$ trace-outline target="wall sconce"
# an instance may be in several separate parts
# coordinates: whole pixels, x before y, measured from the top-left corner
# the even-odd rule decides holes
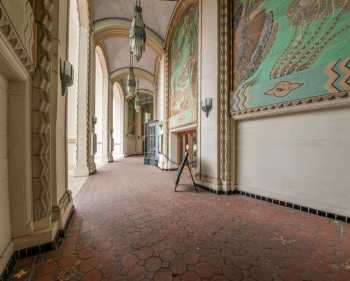
[[[212,98],[205,98],[204,102],[204,106],[203,104],[203,100],[201,101],[201,105],[202,111],[206,113],[206,117],[208,118],[210,110],[211,112],[212,106]]]
[[[60,72],[62,91],[62,96],[64,96],[66,95],[68,91],[68,87],[72,86],[74,81],[74,72],[72,64],[65,60],[61,60],[60,63]]]

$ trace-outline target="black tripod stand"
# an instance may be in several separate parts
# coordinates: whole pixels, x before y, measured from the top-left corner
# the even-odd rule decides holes
[[[193,177],[192,170],[190,166],[189,159],[189,154],[187,150],[185,153],[182,161],[177,172],[177,176],[175,184],[175,192],[177,191],[177,187],[179,183],[183,170],[186,164],[187,168],[188,167],[193,184],[194,187],[196,192],[198,192],[197,186]]]

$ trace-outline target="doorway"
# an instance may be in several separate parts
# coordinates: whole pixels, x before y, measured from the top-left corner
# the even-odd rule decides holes
[[[180,163],[182,159],[185,152],[188,151],[189,153],[189,160],[191,164],[191,166],[195,168],[196,167],[197,151],[197,133],[195,129],[191,130],[177,133],[177,146],[178,144],[177,151],[177,162]]]

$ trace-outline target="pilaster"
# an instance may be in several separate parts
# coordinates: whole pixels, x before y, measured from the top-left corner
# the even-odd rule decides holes
[[[113,124],[113,117],[114,119],[113,112],[113,94],[114,96],[113,89],[113,84],[109,76],[109,80],[108,101],[108,162],[110,163],[114,161],[113,156],[114,145],[113,134],[113,129],[114,131]]]
[[[73,174],[78,177],[81,176],[88,176],[90,172],[89,167],[89,122],[89,87],[88,83],[89,79],[88,71],[89,63],[89,39],[90,31],[85,27],[81,25],[80,27],[79,50],[78,89],[78,99],[77,104],[78,108],[77,121],[77,151],[76,168]]]
[[[52,202],[51,175],[50,146],[51,133],[50,130],[51,121],[50,114],[50,90],[52,70],[51,52],[52,42],[52,30],[53,26],[52,17],[52,12],[58,12],[54,10],[53,0],[35,1],[34,13],[37,24],[37,66],[33,76],[32,105],[32,184],[33,210],[33,230],[46,228],[50,227]]]
[[[89,51],[88,69],[89,71],[89,84],[88,107],[88,129],[87,133],[88,143],[88,167],[90,175],[96,173],[96,166],[94,157],[95,155],[95,136],[94,138],[95,132],[95,120],[94,122],[95,116],[94,114],[95,110],[95,54],[95,50],[96,44],[94,36],[92,32],[90,32]]]
[[[233,1],[225,0],[220,0],[219,3],[219,93],[218,97],[219,113],[218,119],[219,123],[218,125],[219,131],[218,130],[219,151],[218,158],[219,168],[218,172],[219,176],[219,183],[223,192],[228,192],[233,191],[232,182],[231,157],[232,137],[231,133],[232,127],[229,111],[230,72],[230,52],[231,48],[230,37],[230,30],[231,26],[230,17],[230,7]]]

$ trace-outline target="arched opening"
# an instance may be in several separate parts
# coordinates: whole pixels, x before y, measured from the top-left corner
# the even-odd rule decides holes
[[[120,159],[124,157],[124,101],[124,96],[121,88],[118,83],[114,83],[113,86],[113,144],[112,142],[113,158],[114,160]]]
[[[96,149],[95,160],[97,166],[101,166],[105,165],[108,161],[108,102],[109,82],[109,78],[107,64],[103,53],[101,48],[97,46],[96,50],[95,77],[95,139],[95,145]]]
[[[89,173],[87,154],[88,146],[87,138],[88,134],[87,128],[88,112],[87,108],[88,100],[88,73],[89,39],[89,35],[88,28],[89,24],[87,15],[88,13],[88,8],[86,0],[70,0],[69,5],[68,47],[68,60],[73,65],[74,73],[74,82],[72,86],[68,88],[68,92],[66,109],[66,141],[67,153],[68,187],[75,196],[84,183]]]

